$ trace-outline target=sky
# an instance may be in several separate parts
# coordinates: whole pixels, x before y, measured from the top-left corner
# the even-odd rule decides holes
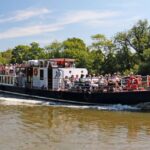
[[[33,42],[38,42],[42,48],[47,45],[56,40],[61,41],[65,40],[68,38],[77,37],[83,39],[87,45],[91,43],[91,36],[97,34],[105,34],[108,38],[112,38],[117,32],[127,31],[129,29],[141,19],[146,19],[150,22],[149,8],[150,4],[150,0],[87,0],[6,0],[0,2],[0,50],[3,51],[8,49],[13,48],[19,44],[28,45]]]

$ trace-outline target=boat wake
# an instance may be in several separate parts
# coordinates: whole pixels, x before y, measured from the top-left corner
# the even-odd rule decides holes
[[[102,105],[90,106],[86,105],[88,106],[69,106],[71,105],[65,107],[73,108],[77,108],[78,110],[78,108],[83,109],[91,109],[109,111],[140,111],[140,108],[136,107],[137,106],[133,106],[125,105],[118,104],[114,105]]]
[[[148,103],[142,103],[135,106],[137,107],[142,111],[143,111],[147,112],[145,111],[150,112],[150,102],[146,102]]]
[[[27,105],[31,106],[34,105],[32,106],[37,105],[41,105],[42,103],[42,101],[31,100],[27,100],[18,98],[12,98],[0,97],[0,105]]]
[[[67,105],[62,103],[50,102],[45,101],[41,100],[29,99],[20,98],[16,97],[11,97],[3,95],[0,95],[0,105],[12,105],[10,106],[14,105],[31,106],[31,107],[34,106],[48,106],[59,107],[63,107],[77,109],[90,109],[111,111],[137,111],[144,110],[144,107],[145,109],[150,111],[150,102],[149,104],[149,108],[148,105],[144,104],[133,106],[117,104],[118,105],[81,105],[83,106],[79,105],[71,105],[67,104]]]
[[[149,111],[150,113],[150,102],[148,103],[143,103],[133,106],[117,104],[113,105],[72,105],[64,103],[56,102],[50,102],[41,100],[33,99],[28,99],[21,97],[21,98],[16,96],[1,94],[0,97],[0,105],[13,105],[32,106],[48,106],[59,107],[63,107],[77,109],[93,109],[98,110],[115,111]]]

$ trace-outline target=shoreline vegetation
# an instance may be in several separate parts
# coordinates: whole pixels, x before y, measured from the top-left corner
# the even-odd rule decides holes
[[[112,74],[118,72],[122,74],[126,75],[131,73],[145,75],[150,74],[150,26],[148,20],[139,20],[132,28],[125,32],[119,32],[111,39],[106,38],[106,35],[98,34],[91,36],[92,42],[90,46],[87,46],[83,40],[75,37],[67,39],[62,42],[54,41],[48,45],[43,48],[39,47],[39,43],[33,42],[29,45],[18,45],[14,48],[3,51],[0,52],[0,64],[10,64],[22,63],[25,61],[35,59],[41,59],[60,58],[64,57],[65,58],[73,58],[77,60],[76,67],[84,67],[88,69],[90,73],[101,74],[105,74],[110,73]]]

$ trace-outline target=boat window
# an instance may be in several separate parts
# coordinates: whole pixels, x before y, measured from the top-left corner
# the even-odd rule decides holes
[[[44,62],[42,61],[40,61],[40,67],[44,67]]]
[[[40,80],[44,80],[44,70],[42,69],[40,69]]]
[[[48,63],[46,60],[44,63],[44,67],[47,67]]]

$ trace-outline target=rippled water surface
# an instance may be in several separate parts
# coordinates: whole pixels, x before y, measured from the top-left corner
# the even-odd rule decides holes
[[[109,150],[133,150],[150,149],[150,113],[146,112],[130,111],[120,111],[122,107],[127,109],[127,107],[119,106],[100,107],[96,108],[88,107],[70,106],[43,104],[35,101],[31,101],[30,100],[28,104],[25,99],[20,103],[20,99],[16,98],[7,98],[1,96],[0,99],[0,150],[86,150]],[[132,110],[133,108],[128,107]]]

